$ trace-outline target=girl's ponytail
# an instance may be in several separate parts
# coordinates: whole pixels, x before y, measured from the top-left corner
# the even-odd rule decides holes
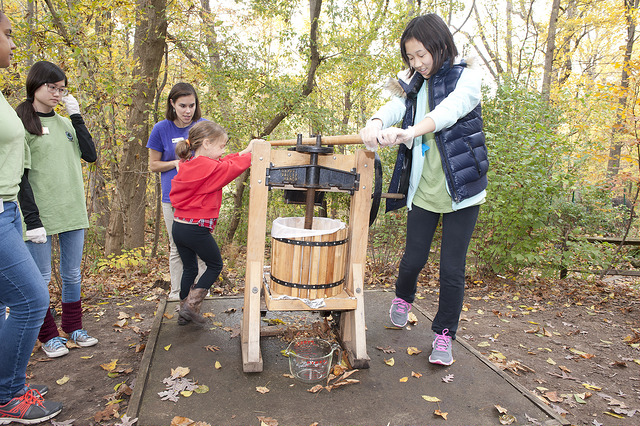
[[[195,150],[191,145],[190,139],[183,139],[176,144],[175,152],[177,157],[183,160],[186,160],[190,158]]]
[[[33,98],[28,98],[17,106],[16,113],[20,118],[26,131],[32,134],[39,136],[43,134],[42,126],[40,118],[37,114],[33,106]]]

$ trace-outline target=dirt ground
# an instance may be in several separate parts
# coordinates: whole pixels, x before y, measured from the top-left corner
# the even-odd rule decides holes
[[[561,414],[574,425],[639,425],[640,421],[640,301],[638,282],[620,277],[612,277],[597,283],[574,279],[550,282],[538,280],[517,284],[507,278],[497,277],[488,282],[481,280],[469,280],[458,336],[484,355]],[[64,410],[49,424],[71,426],[128,424],[119,417],[125,413],[159,299],[166,294],[166,275],[156,271],[128,274],[108,272],[85,278],[85,287],[100,290],[85,296],[84,327],[101,342],[92,348],[72,348],[69,355],[50,360],[37,346],[28,369],[29,382],[50,386],[49,399],[64,402]],[[437,303],[436,271],[426,270],[421,279],[417,304],[431,314],[436,313]],[[227,285],[216,289],[217,293],[237,293],[241,284],[237,278],[227,276]],[[392,290],[391,279],[370,284],[372,288]],[[537,424],[529,419],[518,419],[518,424]]]

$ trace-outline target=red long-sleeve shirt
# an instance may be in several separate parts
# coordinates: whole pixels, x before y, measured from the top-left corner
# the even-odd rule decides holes
[[[250,167],[251,161],[251,153],[243,154],[234,153],[217,160],[202,156],[198,156],[180,164],[178,172],[171,182],[170,201],[175,210],[174,216],[179,218],[194,219],[218,218],[222,200],[222,188],[239,176],[243,171]]]

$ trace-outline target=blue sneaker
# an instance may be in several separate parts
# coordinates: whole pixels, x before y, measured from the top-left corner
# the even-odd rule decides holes
[[[434,340],[432,344],[432,352],[429,358],[429,362],[433,364],[443,365],[447,366],[451,365],[454,361],[452,355],[452,338],[448,335],[449,329],[444,329],[441,334],[435,334]]]
[[[82,347],[89,347],[98,344],[98,339],[88,335],[87,331],[83,329],[78,329],[71,333],[70,338],[73,341],[78,345]]]
[[[403,327],[407,325],[408,319],[408,313],[411,311],[412,305],[400,298],[394,298],[389,313],[392,324],[397,327]]]
[[[66,346],[67,339],[57,336],[44,343],[42,347],[43,350],[48,357],[53,358],[59,357],[68,354],[69,350]]]

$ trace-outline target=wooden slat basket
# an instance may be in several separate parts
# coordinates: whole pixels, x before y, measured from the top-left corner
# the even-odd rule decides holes
[[[312,229],[304,229],[304,217],[292,217],[290,218],[278,218],[273,222],[272,231],[272,245],[270,279],[270,286],[273,293],[308,299],[317,299],[335,296],[343,292],[348,248],[348,230],[346,225],[338,220],[318,217],[314,217]]]

